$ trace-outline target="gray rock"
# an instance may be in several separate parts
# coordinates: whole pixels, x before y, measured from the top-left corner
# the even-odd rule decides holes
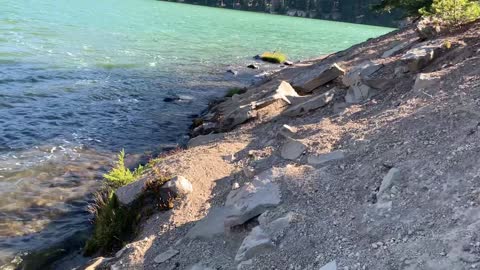
[[[416,47],[409,50],[401,57],[401,61],[406,64],[410,72],[416,72],[424,68],[440,55],[443,51],[443,44],[441,41],[437,41],[433,43],[423,43]]]
[[[166,261],[179,254],[179,251],[174,249],[170,249],[158,255],[154,258],[154,262],[158,263],[162,263]]]
[[[331,65],[320,65],[315,68],[305,72],[301,75],[296,78],[291,82],[294,87],[295,88],[307,93],[311,92],[315,89],[343,75],[346,72],[336,64]]]
[[[221,133],[210,133],[212,134],[204,135],[199,135],[189,140],[189,141],[187,145],[188,148],[191,148],[199,146],[206,145],[223,138],[225,134]]]
[[[307,160],[308,164],[313,165],[320,165],[326,163],[330,161],[339,160],[345,158],[345,156],[344,152],[340,150],[336,150],[326,154],[318,155],[310,155]]]
[[[312,111],[325,106],[333,100],[334,94],[337,88],[333,88],[325,93],[317,96],[311,97],[310,96],[306,97],[302,97],[298,100],[305,100],[283,112],[284,115],[295,117]]]
[[[239,189],[231,191],[227,197],[225,205],[231,211],[224,223],[226,228],[228,229],[234,226],[240,225],[252,218],[261,214],[271,207],[273,207],[279,204],[281,200],[281,193],[278,184],[272,182],[268,179],[263,179],[261,180],[255,180],[246,184]]]
[[[175,197],[182,196],[184,196],[188,194],[193,192],[193,187],[190,181],[185,178],[185,177],[181,176],[177,176],[172,179],[163,185],[162,185],[161,189],[167,190],[167,193],[170,194]]]
[[[257,110],[265,107],[276,102],[276,101],[281,100],[285,102],[287,104],[291,104],[291,103],[290,99],[294,97],[299,97],[298,93],[295,90],[288,82],[284,81],[282,81],[273,94],[267,97],[253,103],[254,104],[253,108]]]
[[[307,148],[302,142],[289,138],[283,145],[281,148],[280,153],[282,158],[289,160],[295,160],[300,157]]]
[[[224,130],[228,130],[232,129],[237,126],[246,122],[251,119],[256,117],[256,113],[253,109],[253,105],[243,105],[245,106],[241,106],[236,109],[232,111],[227,115],[226,115],[224,120],[221,124],[221,128]]]
[[[394,183],[398,181],[401,177],[401,172],[400,170],[396,168],[391,168],[393,169],[390,169],[386,176],[383,179],[377,195],[377,196],[380,200],[381,198],[385,193],[385,192],[391,188]]]
[[[416,31],[419,37],[423,40],[432,39],[438,35],[441,31],[442,30],[440,24],[432,21],[433,20],[427,17],[418,22],[416,26]]]
[[[367,61],[357,66],[352,68],[343,76],[342,81],[343,84],[348,87],[355,86],[357,86],[364,83],[364,81],[363,80],[374,75],[376,72],[383,68],[383,64],[379,64],[369,61]]]
[[[421,73],[417,75],[414,86],[413,87],[413,91],[416,91],[429,88],[433,86],[434,86],[440,82],[440,77],[435,76],[430,74],[422,73]]]
[[[366,85],[362,84],[361,85],[355,86],[350,87],[347,91],[345,98],[345,102],[348,104],[356,104],[361,103],[376,95],[377,93],[374,89]]]
[[[343,84],[349,88],[345,97],[345,101],[349,104],[353,104],[360,103],[374,96],[379,93],[373,88],[381,88],[385,87],[388,82],[384,79],[380,78],[375,78],[374,74],[383,68],[383,64],[379,64],[369,61],[368,61],[353,68],[346,73],[342,80]],[[374,87],[370,86],[373,85]]]
[[[235,262],[239,262],[247,260],[251,258],[255,255],[261,254],[267,252],[271,250],[275,247],[268,235],[264,232],[260,226],[256,226],[258,227],[253,228],[249,235],[244,239],[235,257]]]
[[[294,217],[294,213],[289,213],[285,216],[277,219],[269,223],[260,223],[260,225],[264,230],[266,232],[271,236],[274,236],[280,233],[289,227],[290,223],[292,222]]]
[[[247,66],[247,68],[254,69],[259,69],[259,66],[255,64],[251,64]]]
[[[290,126],[285,124],[285,125],[282,126],[279,132],[280,135],[286,138],[293,138],[295,137],[297,132],[297,128],[293,127]]]
[[[191,239],[202,239],[206,240],[224,234],[225,230],[225,221],[228,216],[232,215],[232,209],[225,207],[212,207],[206,217],[196,223],[194,227],[189,230],[187,237]]]
[[[386,51],[382,54],[382,58],[387,58],[397,54],[401,51],[407,48],[411,43],[407,42],[399,42],[390,49]]]
[[[335,260],[327,264],[320,268],[320,270],[337,270],[337,264]]]
[[[121,187],[116,190],[115,193],[120,204],[124,206],[128,206],[130,205],[138,199],[143,193],[145,189],[146,185],[148,181],[148,177],[145,176],[136,181]]]

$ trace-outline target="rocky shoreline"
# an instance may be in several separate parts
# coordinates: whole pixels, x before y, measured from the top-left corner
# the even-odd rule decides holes
[[[475,22],[449,32],[434,32],[422,25],[408,27],[354,46],[346,50],[307,62],[298,63],[273,74],[264,82],[248,88],[245,93],[235,95],[212,107],[195,128],[187,148],[172,153],[156,160],[151,171],[140,180],[117,190],[120,203],[126,207],[151,191],[152,183],[166,175],[176,176],[172,180],[153,190],[158,196],[176,197],[170,210],[154,213],[143,221],[135,240],[111,257],[97,257],[85,269],[339,269],[470,269],[480,267],[480,242],[478,217],[480,213],[480,171],[477,164],[480,157],[479,113],[480,87],[480,22]]]

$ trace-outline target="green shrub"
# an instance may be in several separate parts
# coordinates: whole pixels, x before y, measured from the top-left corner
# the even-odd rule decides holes
[[[108,189],[96,194],[95,204],[90,207],[90,211],[95,215],[95,224],[93,234],[86,244],[84,250],[85,255],[89,256],[99,252],[105,253],[121,248],[126,240],[133,234],[136,225],[140,217],[136,217],[134,211],[121,207],[113,190],[112,189]]]
[[[452,24],[456,25],[473,21],[480,17],[480,5],[477,1],[463,0],[434,0],[430,9],[430,11],[425,10],[421,10],[421,13],[428,16],[432,16],[441,20],[447,24]]]
[[[287,60],[287,56],[285,54],[278,52],[265,52],[259,57],[264,61],[274,63],[282,63],[286,61]]]
[[[432,4],[432,0],[380,0],[379,3],[373,6],[373,10],[390,12],[395,9],[399,9],[403,11],[406,16],[420,16],[420,11],[421,9],[425,10],[429,10]]]
[[[112,187],[117,188],[123,186],[132,182],[142,175],[145,170],[144,166],[139,165],[133,172],[126,168],[124,162],[125,156],[125,152],[123,149],[118,156],[118,160],[114,168],[107,173],[102,176],[109,182]]]
[[[232,97],[236,94],[240,94],[245,93],[246,90],[243,88],[231,88],[231,90],[230,88],[225,96],[226,97]]]

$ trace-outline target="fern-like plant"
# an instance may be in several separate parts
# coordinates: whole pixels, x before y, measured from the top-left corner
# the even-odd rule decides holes
[[[140,164],[133,172],[129,169],[125,167],[125,152],[122,148],[122,151],[117,155],[118,159],[114,168],[107,173],[102,176],[109,182],[109,184],[116,188],[126,185],[134,181],[140,177],[146,169]]]

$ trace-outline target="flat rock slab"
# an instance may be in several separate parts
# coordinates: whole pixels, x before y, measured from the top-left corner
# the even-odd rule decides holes
[[[258,226],[253,228],[249,235],[244,239],[235,257],[235,262],[240,262],[252,258],[253,256],[267,252],[271,250],[275,247],[268,235]]]
[[[166,261],[179,254],[179,251],[174,249],[170,249],[158,255],[154,258],[154,262],[158,263],[162,263]]]
[[[288,160],[295,160],[300,157],[307,148],[303,143],[297,140],[291,139],[287,139],[287,140],[283,145],[280,150],[281,157]]]
[[[216,133],[218,134],[211,133],[213,134],[204,135],[200,135],[193,138],[189,140],[187,147],[190,148],[209,144],[213,142],[223,138],[225,134],[221,133]]]
[[[308,164],[313,165],[320,165],[331,161],[338,160],[345,158],[345,155],[343,151],[338,150],[326,154],[318,155],[310,155],[307,160]]]
[[[230,208],[231,214],[226,219],[224,224],[227,229],[244,223],[252,218],[261,214],[271,207],[277,206],[281,201],[281,196],[279,184],[268,181],[254,180],[254,181],[247,183],[239,189],[231,191],[227,197],[225,207]]]
[[[330,103],[333,99],[336,88],[334,88],[320,95],[312,97],[301,97],[301,100],[305,100],[296,105],[295,105],[283,112],[284,115],[295,117],[313,111],[317,109],[325,106]]]
[[[148,178],[146,177],[142,177],[142,178],[136,181],[121,187],[116,190],[115,193],[120,204],[124,206],[128,206],[130,205],[142,195],[145,189],[146,183],[148,182]]]
[[[294,79],[291,83],[295,89],[298,89],[306,93],[310,93],[315,89],[332,81],[345,73],[343,69],[336,64],[330,65],[321,65],[309,71],[304,72],[299,76]]]

